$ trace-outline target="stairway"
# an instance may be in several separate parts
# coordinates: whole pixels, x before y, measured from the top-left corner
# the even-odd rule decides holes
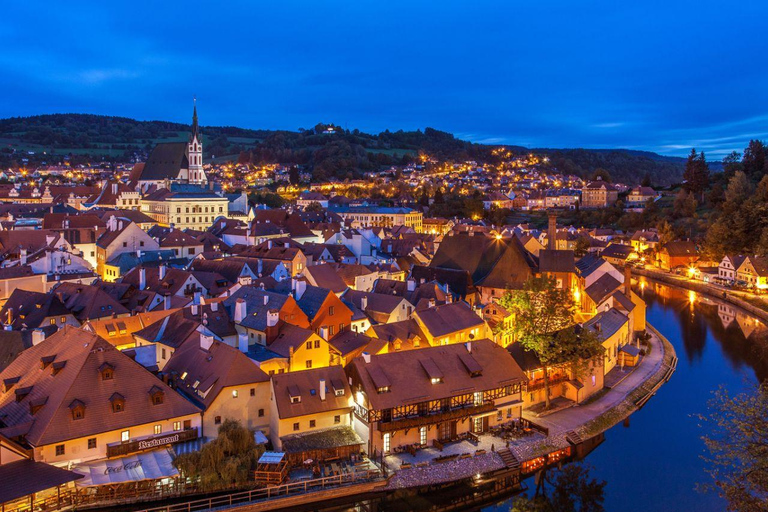
[[[510,469],[520,469],[520,463],[514,455],[507,447],[497,452],[502,459],[506,466]]]
[[[572,430],[573,431],[568,431],[566,434],[566,439],[570,444],[575,446],[580,444],[584,441],[583,440],[578,433]]]

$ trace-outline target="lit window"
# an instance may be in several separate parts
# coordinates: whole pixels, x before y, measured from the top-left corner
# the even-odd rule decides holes
[[[130,431],[128,430],[124,430],[126,431],[122,431],[121,436],[121,440],[122,442],[126,442],[130,440]]]
[[[180,421],[177,421],[173,422],[173,429],[174,431],[178,431],[181,430],[181,423]]]
[[[157,435],[162,433],[162,425],[158,424],[156,425],[154,425],[154,434]]]
[[[232,396],[233,398],[237,398],[239,395],[239,394],[238,390],[233,390],[232,392]]]

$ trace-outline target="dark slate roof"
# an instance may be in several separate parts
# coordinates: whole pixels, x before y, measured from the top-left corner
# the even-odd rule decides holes
[[[571,250],[556,250],[546,249],[539,252],[539,271],[543,273],[546,272],[557,273],[568,273],[575,272],[574,252]]]
[[[610,257],[620,259],[626,259],[634,250],[631,246],[622,244],[613,243],[609,245],[602,251],[601,255],[604,257]]]
[[[41,462],[24,459],[0,465],[0,502],[4,503],[65,484],[83,478],[83,475]]]
[[[140,180],[154,180],[175,179],[178,177],[180,169],[187,169],[189,165],[186,154],[187,142],[168,142],[157,144],[149,156],[141,173]]]
[[[265,331],[267,326],[266,322],[268,311],[272,309],[280,310],[289,298],[289,296],[280,294],[250,286],[243,286],[222,302],[230,313],[230,317],[234,318],[234,312],[235,304],[238,299],[244,300],[246,304],[246,315],[240,325],[252,329],[260,331]],[[267,304],[265,305],[265,296]]]
[[[581,277],[586,278],[601,266],[605,261],[601,258],[591,253],[586,255],[577,261],[575,265]]]
[[[606,273],[594,282],[593,284],[586,288],[585,292],[596,304],[600,304],[606,297],[610,295],[621,286],[621,282],[611,275]]]
[[[519,287],[532,275],[535,267],[535,262],[523,247],[517,238],[507,239],[499,239],[478,235],[474,236],[462,235],[456,235],[444,238],[429,266],[432,267],[468,271],[476,285],[496,288]]]
[[[603,340],[608,338],[614,334],[628,321],[628,317],[623,314],[614,308],[599,313],[582,325],[586,329],[590,329],[598,333],[599,338]],[[597,327],[599,323],[599,332]]]
[[[422,278],[426,282],[431,281],[435,281],[443,285],[448,285],[451,292],[463,297],[474,291],[474,284],[471,276],[469,272],[465,270],[456,270],[444,268],[439,268],[430,266],[414,265],[411,270],[411,277],[420,282]]]
[[[306,289],[297,302],[300,309],[307,315],[310,320],[314,318],[328,295],[333,292],[325,288],[307,285]]]

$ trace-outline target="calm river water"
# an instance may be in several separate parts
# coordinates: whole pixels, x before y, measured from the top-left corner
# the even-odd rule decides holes
[[[647,318],[675,347],[679,360],[677,371],[644,408],[632,415],[629,426],[618,425],[605,433],[605,440],[585,461],[592,468],[591,475],[607,482],[605,490],[605,507],[607,511],[681,511],[712,512],[725,510],[725,503],[716,494],[698,492],[695,487],[700,482],[708,482],[708,475],[704,472],[702,429],[695,415],[707,412],[707,404],[713,390],[724,384],[733,393],[768,377],[768,349],[762,340],[766,333],[763,325],[732,307],[697,295],[692,292],[676,290],[650,281],[640,289],[648,305]],[[484,509],[489,512],[509,510],[510,501]]]

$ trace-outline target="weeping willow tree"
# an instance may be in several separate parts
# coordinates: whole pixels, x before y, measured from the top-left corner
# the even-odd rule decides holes
[[[227,419],[221,425],[216,439],[204,445],[200,451],[182,454],[174,458],[174,464],[183,477],[198,482],[202,490],[211,490],[235,486],[243,485],[251,481],[252,473],[258,459],[264,451],[264,447],[255,443],[253,432],[247,428],[243,427],[238,421]]]

